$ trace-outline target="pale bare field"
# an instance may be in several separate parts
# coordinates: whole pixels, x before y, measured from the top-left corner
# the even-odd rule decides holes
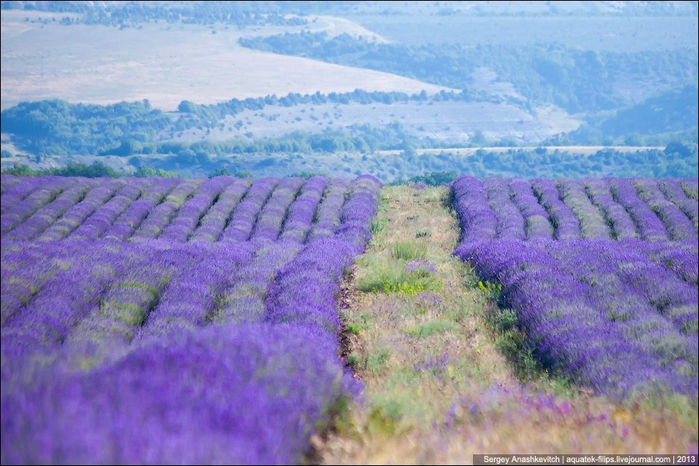
[[[151,24],[122,30],[113,27],[80,25],[62,26],[50,18],[62,16],[45,13],[3,10],[1,25],[1,61],[2,65],[1,104],[3,109],[24,101],[59,98],[72,102],[103,104],[148,99],[153,106],[165,110],[174,110],[183,99],[205,104],[226,101],[231,99],[263,96],[272,94],[348,92],[360,88],[368,91],[437,92],[445,88],[386,73],[331,64],[303,58],[277,55],[243,48],[237,44],[237,39],[244,36],[298,32],[305,28],[312,31],[327,30],[329,34],[350,33],[354,35],[367,34],[366,30],[346,20],[319,18],[307,26],[251,28],[240,30],[234,27],[208,27],[196,25]],[[25,21],[25,17],[49,19],[46,24]]]

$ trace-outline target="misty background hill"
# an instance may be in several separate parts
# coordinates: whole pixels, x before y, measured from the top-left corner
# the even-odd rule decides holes
[[[663,152],[671,143],[686,148],[669,154],[697,154],[697,2],[2,2],[2,168],[20,162],[41,170],[97,161],[130,173],[144,166],[192,176],[225,171],[278,176],[317,171],[333,174],[370,170],[386,182],[436,170],[508,175],[501,162],[518,150],[538,160],[537,174],[554,176],[561,165],[532,150],[553,145],[573,161],[567,175],[639,173],[624,156],[612,157],[607,164],[590,162],[576,146],[628,147]],[[665,157],[656,174],[696,174],[696,159]],[[456,153],[463,148],[483,148],[501,155],[466,163]],[[535,162],[521,162],[520,171]]]

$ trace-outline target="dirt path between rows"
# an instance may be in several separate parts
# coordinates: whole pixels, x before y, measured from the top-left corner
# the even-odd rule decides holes
[[[518,453],[532,454],[663,453],[686,450],[696,443],[696,429],[690,428],[692,420],[658,405],[621,405],[556,379],[528,358],[510,359],[503,350],[517,339],[496,330],[490,318],[497,309],[488,293],[484,293],[472,268],[451,256],[459,237],[458,221],[449,206],[450,190],[446,187],[420,189],[406,186],[384,188],[378,213],[372,226],[373,239],[347,279],[341,293],[343,322],[342,355],[365,386],[360,400],[350,403],[349,408],[337,418],[333,428],[312,437],[313,451],[307,462],[321,464],[470,464],[474,454]],[[523,361],[531,366],[522,372]]]

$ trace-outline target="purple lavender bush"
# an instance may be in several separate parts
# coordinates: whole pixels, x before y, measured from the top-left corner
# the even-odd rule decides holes
[[[129,238],[133,235],[136,240],[151,238],[156,238],[161,234],[164,227],[169,224],[178,208],[186,201],[201,182],[201,180],[192,180],[181,182],[177,179],[164,179],[157,182],[139,199],[132,204],[127,211],[122,214],[108,231],[104,233],[103,238],[110,239],[124,240]]]
[[[249,238],[254,228],[258,214],[273,192],[280,180],[272,178],[263,178],[255,181],[245,194],[245,196],[236,207],[231,216],[230,221],[225,228],[220,238],[223,241],[247,241]]]
[[[167,226],[164,230],[160,238],[164,240],[179,242],[186,242],[193,233],[203,216],[210,208],[214,202],[231,181],[230,177],[215,177],[204,182],[178,210],[175,218]]]
[[[94,240],[99,239],[102,235],[130,205],[142,195],[146,189],[152,185],[155,180],[146,178],[138,178],[140,179],[131,180],[116,193],[116,195],[100,206],[79,225],[67,238],[74,239],[83,239]]]
[[[298,196],[289,207],[286,217],[283,224],[283,229],[280,235],[279,239],[289,239],[304,243],[309,232],[319,205],[322,196],[328,184],[329,180],[325,177],[317,176],[309,179],[301,188]]]
[[[48,228],[38,236],[38,239],[48,241],[59,240],[64,238],[81,225],[86,218],[91,215],[101,206],[114,196],[117,191],[125,186],[128,181],[123,179],[109,179],[99,184],[89,191],[85,197],[70,208]]]
[[[190,238],[190,241],[207,241],[212,242],[218,240],[227,224],[232,213],[246,193],[252,183],[250,179],[233,179],[230,177],[216,177],[219,178],[227,178],[230,183],[217,198],[211,207],[201,219],[198,225]]]
[[[346,397],[353,394],[331,347],[310,329],[289,324],[272,325],[263,323],[206,328],[179,334],[169,339],[151,339],[134,348],[122,358],[90,371],[65,372],[43,376],[38,383],[27,386],[14,374],[2,372],[2,463],[79,463],[278,464],[296,463],[308,449],[308,438]]]
[[[666,229],[659,217],[654,213],[644,201],[639,198],[637,191],[629,180],[623,179],[610,179],[610,188],[614,201],[621,205],[629,214],[636,225],[640,233],[640,238],[646,241],[661,241],[669,239]]]
[[[95,180],[89,185],[70,185],[69,181],[30,179],[24,180],[3,176],[3,209],[14,215],[3,233],[17,233],[2,241],[2,463],[297,463],[310,448],[309,436],[329,421],[348,397],[356,396],[361,387],[351,378],[338,354],[339,321],[334,300],[343,274],[370,237],[368,227],[377,208],[381,183],[373,177],[328,180],[324,178],[248,181],[221,176],[207,181],[143,179]]]
[[[553,235],[553,227],[546,211],[538,202],[529,183],[525,181],[516,179],[510,181],[509,185],[510,189],[510,197],[515,206],[519,209],[525,221],[526,239],[530,240],[551,239]]]
[[[454,194],[455,209],[460,219],[461,235],[460,242],[482,241],[488,241],[496,238],[498,220],[496,215],[489,206],[486,189],[482,182],[476,178],[468,176],[464,176],[454,181],[452,187]]]
[[[559,191],[561,200],[574,212],[579,221],[582,238],[607,238],[611,237],[611,233],[606,222],[603,214],[598,207],[594,205],[588,196],[584,188],[583,182],[579,180],[562,179],[555,182]]]
[[[333,237],[336,229],[340,224],[340,212],[345,200],[345,195],[349,187],[350,180],[342,178],[333,178],[327,186],[321,200],[314,213],[312,226],[307,238],[307,241],[314,239]]]
[[[516,310],[519,325],[527,336],[526,344],[545,366],[601,393],[620,399],[649,391],[697,394],[698,352],[697,338],[698,314],[696,229],[692,223],[692,212],[683,184],[669,180],[659,184],[651,180],[533,180],[530,185],[538,203],[532,201],[528,183],[518,180],[510,181],[510,198],[519,212],[507,207],[503,180],[463,177],[453,182],[454,204],[462,226],[461,242],[453,254],[473,265],[482,279],[503,285],[499,304]],[[527,235],[497,235],[510,223],[519,225],[522,218],[543,217],[546,212],[555,233],[547,235],[545,229],[527,230]]]
[[[696,392],[696,346],[656,310],[645,297],[636,293],[633,300],[615,286],[623,283],[623,276],[610,281],[615,275],[585,273],[584,264],[591,262],[565,242],[531,243],[511,241],[463,244],[454,251],[458,257],[473,264],[482,279],[502,284],[501,304],[516,311],[519,325],[525,330],[528,345],[545,366],[601,393],[620,398],[627,397],[644,390],[674,391],[691,394]],[[562,255],[560,259],[548,252],[549,246]],[[608,241],[607,245],[613,249],[624,246]],[[580,247],[587,251],[588,245],[584,242]]]
[[[37,211],[47,204],[51,202],[67,188],[69,183],[66,178],[55,176],[57,177],[35,178],[26,182],[30,185],[32,185],[31,192],[19,202],[8,205],[3,207],[2,216],[0,220],[0,231],[4,237],[6,233],[16,227],[29,218]]]
[[[631,217],[624,207],[614,201],[609,188],[609,179],[584,179],[585,191],[590,200],[601,212],[606,222],[609,226],[611,230],[611,238],[616,239],[637,238],[638,236],[635,225]]]
[[[524,217],[519,208],[513,203],[508,181],[498,178],[488,178],[484,180],[490,206],[497,216],[498,221],[496,231],[498,239],[525,239],[526,236],[525,221]]]
[[[659,188],[656,180],[640,179],[632,181],[641,198],[660,219],[666,228],[671,239],[676,240],[688,240],[697,241],[697,227],[683,211],[676,205],[672,202],[668,200]]]

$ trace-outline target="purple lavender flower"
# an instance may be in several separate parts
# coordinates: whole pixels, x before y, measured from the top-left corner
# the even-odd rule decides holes
[[[559,198],[560,194],[553,181],[545,179],[536,179],[531,182],[532,188],[540,203],[544,207],[548,213],[554,228],[554,237],[559,240],[577,239],[581,236],[580,223],[574,212]]]
[[[263,178],[254,182],[236,208],[233,212],[229,222],[220,238],[221,241],[247,241],[252,233],[258,214],[271,195],[279,180],[271,178]]]
[[[24,240],[29,240],[33,239],[48,228],[71,207],[83,199],[88,191],[95,185],[95,181],[88,179],[79,179],[75,184],[69,187],[64,191],[53,201],[45,205],[34,213],[25,221],[12,230],[6,233],[5,238],[9,239]]]
[[[520,211],[525,221],[526,235],[526,239],[530,240],[551,239],[553,236],[553,228],[546,210],[539,204],[538,200],[534,195],[530,184],[526,181],[514,179],[510,181],[510,196],[513,202]]]
[[[428,260],[424,259],[414,260],[408,262],[405,267],[405,272],[411,274],[409,273],[414,273],[423,276],[427,276],[436,273],[436,269],[434,264]]]
[[[249,240],[256,241],[272,241],[276,240],[282,229],[282,225],[287,214],[287,210],[296,197],[298,191],[304,182],[302,178],[287,178],[280,181],[275,190],[272,194],[259,213],[254,229]]]
[[[666,179],[659,182],[658,186],[667,199],[674,203],[692,222],[695,230],[698,228],[699,223],[698,219],[699,215],[699,205],[696,199],[693,199],[687,196],[680,181],[672,179]]]
[[[452,186],[454,193],[456,211],[460,219],[461,233],[461,242],[464,243],[475,241],[486,241],[494,239],[497,235],[498,218],[489,206],[485,187],[481,181],[473,177],[467,176],[457,179]]]
[[[192,194],[195,189],[201,184],[202,180],[190,180],[182,182],[178,179],[163,179],[155,182],[151,188],[139,199],[132,204],[102,236],[107,239],[125,240],[134,236],[133,240],[143,240],[149,238],[157,238],[165,227],[171,220],[177,210]]]
[[[200,225],[196,229],[190,238],[190,241],[217,241],[227,225],[232,213],[246,193],[252,183],[251,179],[234,179],[230,177],[216,177],[219,178],[225,178],[231,182],[227,186],[214,202],[212,206],[200,221]]]
[[[580,222],[581,238],[609,238],[611,233],[606,223],[602,212],[590,200],[585,191],[583,183],[579,180],[562,179],[555,182],[559,191],[561,199],[575,214]]]
[[[326,189],[314,215],[313,223],[310,231],[308,235],[307,242],[314,239],[334,237],[335,228],[340,225],[340,212],[345,199],[345,195],[349,187],[350,180],[342,178],[335,178],[331,180]]]
[[[697,238],[697,229],[688,217],[674,204],[666,199],[658,187],[657,181],[646,179],[637,179],[633,183],[638,192],[640,197],[660,219],[666,228],[671,238],[677,240],[692,240],[696,242]]]
[[[322,196],[328,184],[329,180],[325,177],[317,176],[309,179],[301,188],[298,196],[289,207],[288,212],[283,224],[283,230],[278,238],[282,239],[288,239],[297,241],[303,243],[305,240],[310,230]]]
[[[607,313],[621,310],[606,296],[605,287],[596,292],[592,276],[582,270],[580,265],[588,263],[572,250],[568,242],[528,243],[512,241],[462,245],[454,253],[473,264],[483,279],[500,282],[503,287],[502,296],[503,304],[516,310],[520,324],[525,328],[529,343],[543,364],[574,377],[581,383],[613,396],[627,396],[637,390],[659,384],[668,389],[688,393],[696,390],[696,378],[686,375],[686,369],[677,370],[662,363],[669,361],[696,370],[695,348],[672,327],[657,328],[655,335],[640,343],[634,340],[634,331],[641,330],[644,326],[618,325],[608,318]],[[676,348],[669,353],[658,353],[662,347],[653,342],[653,338],[662,338],[660,345],[667,343]],[[560,260],[543,250],[542,246],[551,247],[552,252],[560,255]],[[589,250],[588,242],[577,242],[583,251]],[[646,310],[649,319],[656,315],[651,310]],[[572,261],[570,266],[563,263],[563,259]],[[615,243],[605,242],[610,246]]]
[[[88,372],[62,373],[42,377],[39,384],[26,386],[16,374],[3,372],[2,411],[2,462],[97,463],[231,463],[258,464],[296,463],[310,449],[309,438],[318,423],[328,421],[328,408],[353,390],[327,341],[305,327],[295,325],[242,324],[183,333],[168,341],[148,340],[118,360]]]
[[[640,238],[646,241],[659,241],[669,239],[666,230],[659,218],[651,210],[644,201],[639,198],[636,190],[630,181],[623,179],[610,179],[610,189],[614,200],[624,207],[631,217],[636,225],[640,233]]]
[[[11,192],[11,188],[15,186],[24,183],[22,182],[28,178],[13,175],[5,174],[0,174],[0,194],[4,195],[8,192]]]
[[[484,181],[490,206],[497,216],[498,222],[496,231],[498,239],[525,239],[526,234],[525,229],[525,220],[520,210],[512,201],[510,194],[509,183],[505,180],[498,178],[488,178]]]
[[[131,204],[142,195],[145,190],[153,183],[153,179],[143,178],[139,178],[129,182],[122,188],[107,202],[101,206],[91,215],[84,220],[82,224],[71,233],[67,238],[76,239],[99,239],[102,235]]]
[[[228,177],[214,177],[203,183],[179,209],[175,217],[170,224],[165,227],[160,239],[178,242],[186,242],[193,233],[201,219],[209,209],[215,200],[232,180]]]
[[[37,237],[40,240],[59,240],[64,238],[81,225],[82,222],[115,195],[118,190],[124,187],[127,181],[123,179],[109,179],[100,184],[88,192],[84,199],[74,205],[69,209],[45,231]]]
[[[32,183],[37,185],[37,189],[34,190],[20,202],[8,206],[3,212],[0,222],[2,235],[4,235],[31,216],[38,210],[55,199],[62,192],[68,187],[68,180],[63,177],[47,177],[42,179],[34,179]]]
[[[632,219],[628,212],[618,203],[613,198],[610,192],[608,179],[584,179],[585,190],[592,203],[601,210],[607,223],[611,229],[611,237],[615,239],[637,238],[638,234],[636,228]]]
[[[669,183],[659,186],[650,180],[634,180],[643,199],[639,198],[633,184],[619,179],[572,181],[532,180],[532,188],[540,203],[531,202],[525,183],[510,181],[510,197],[525,219],[538,215],[545,218],[539,209],[544,206],[555,229],[555,239],[542,235],[535,238],[528,231],[527,238],[537,241],[496,241],[492,232],[515,215],[496,214],[497,222],[484,206],[483,185],[486,189],[493,211],[497,212],[505,202],[500,180],[485,180],[481,186],[478,180],[465,177],[454,181],[455,206],[463,229],[461,242],[453,254],[473,264],[482,279],[502,284],[500,304],[516,311],[519,323],[527,335],[527,344],[543,364],[613,397],[625,397],[639,391],[654,390],[696,393],[699,353],[697,342],[697,261],[696,230],[691,222],[691,210],[675,185]],[[667,241],[666,227],[671,237],[681,241]],[[634,239],[637,230],[642,240]]]

